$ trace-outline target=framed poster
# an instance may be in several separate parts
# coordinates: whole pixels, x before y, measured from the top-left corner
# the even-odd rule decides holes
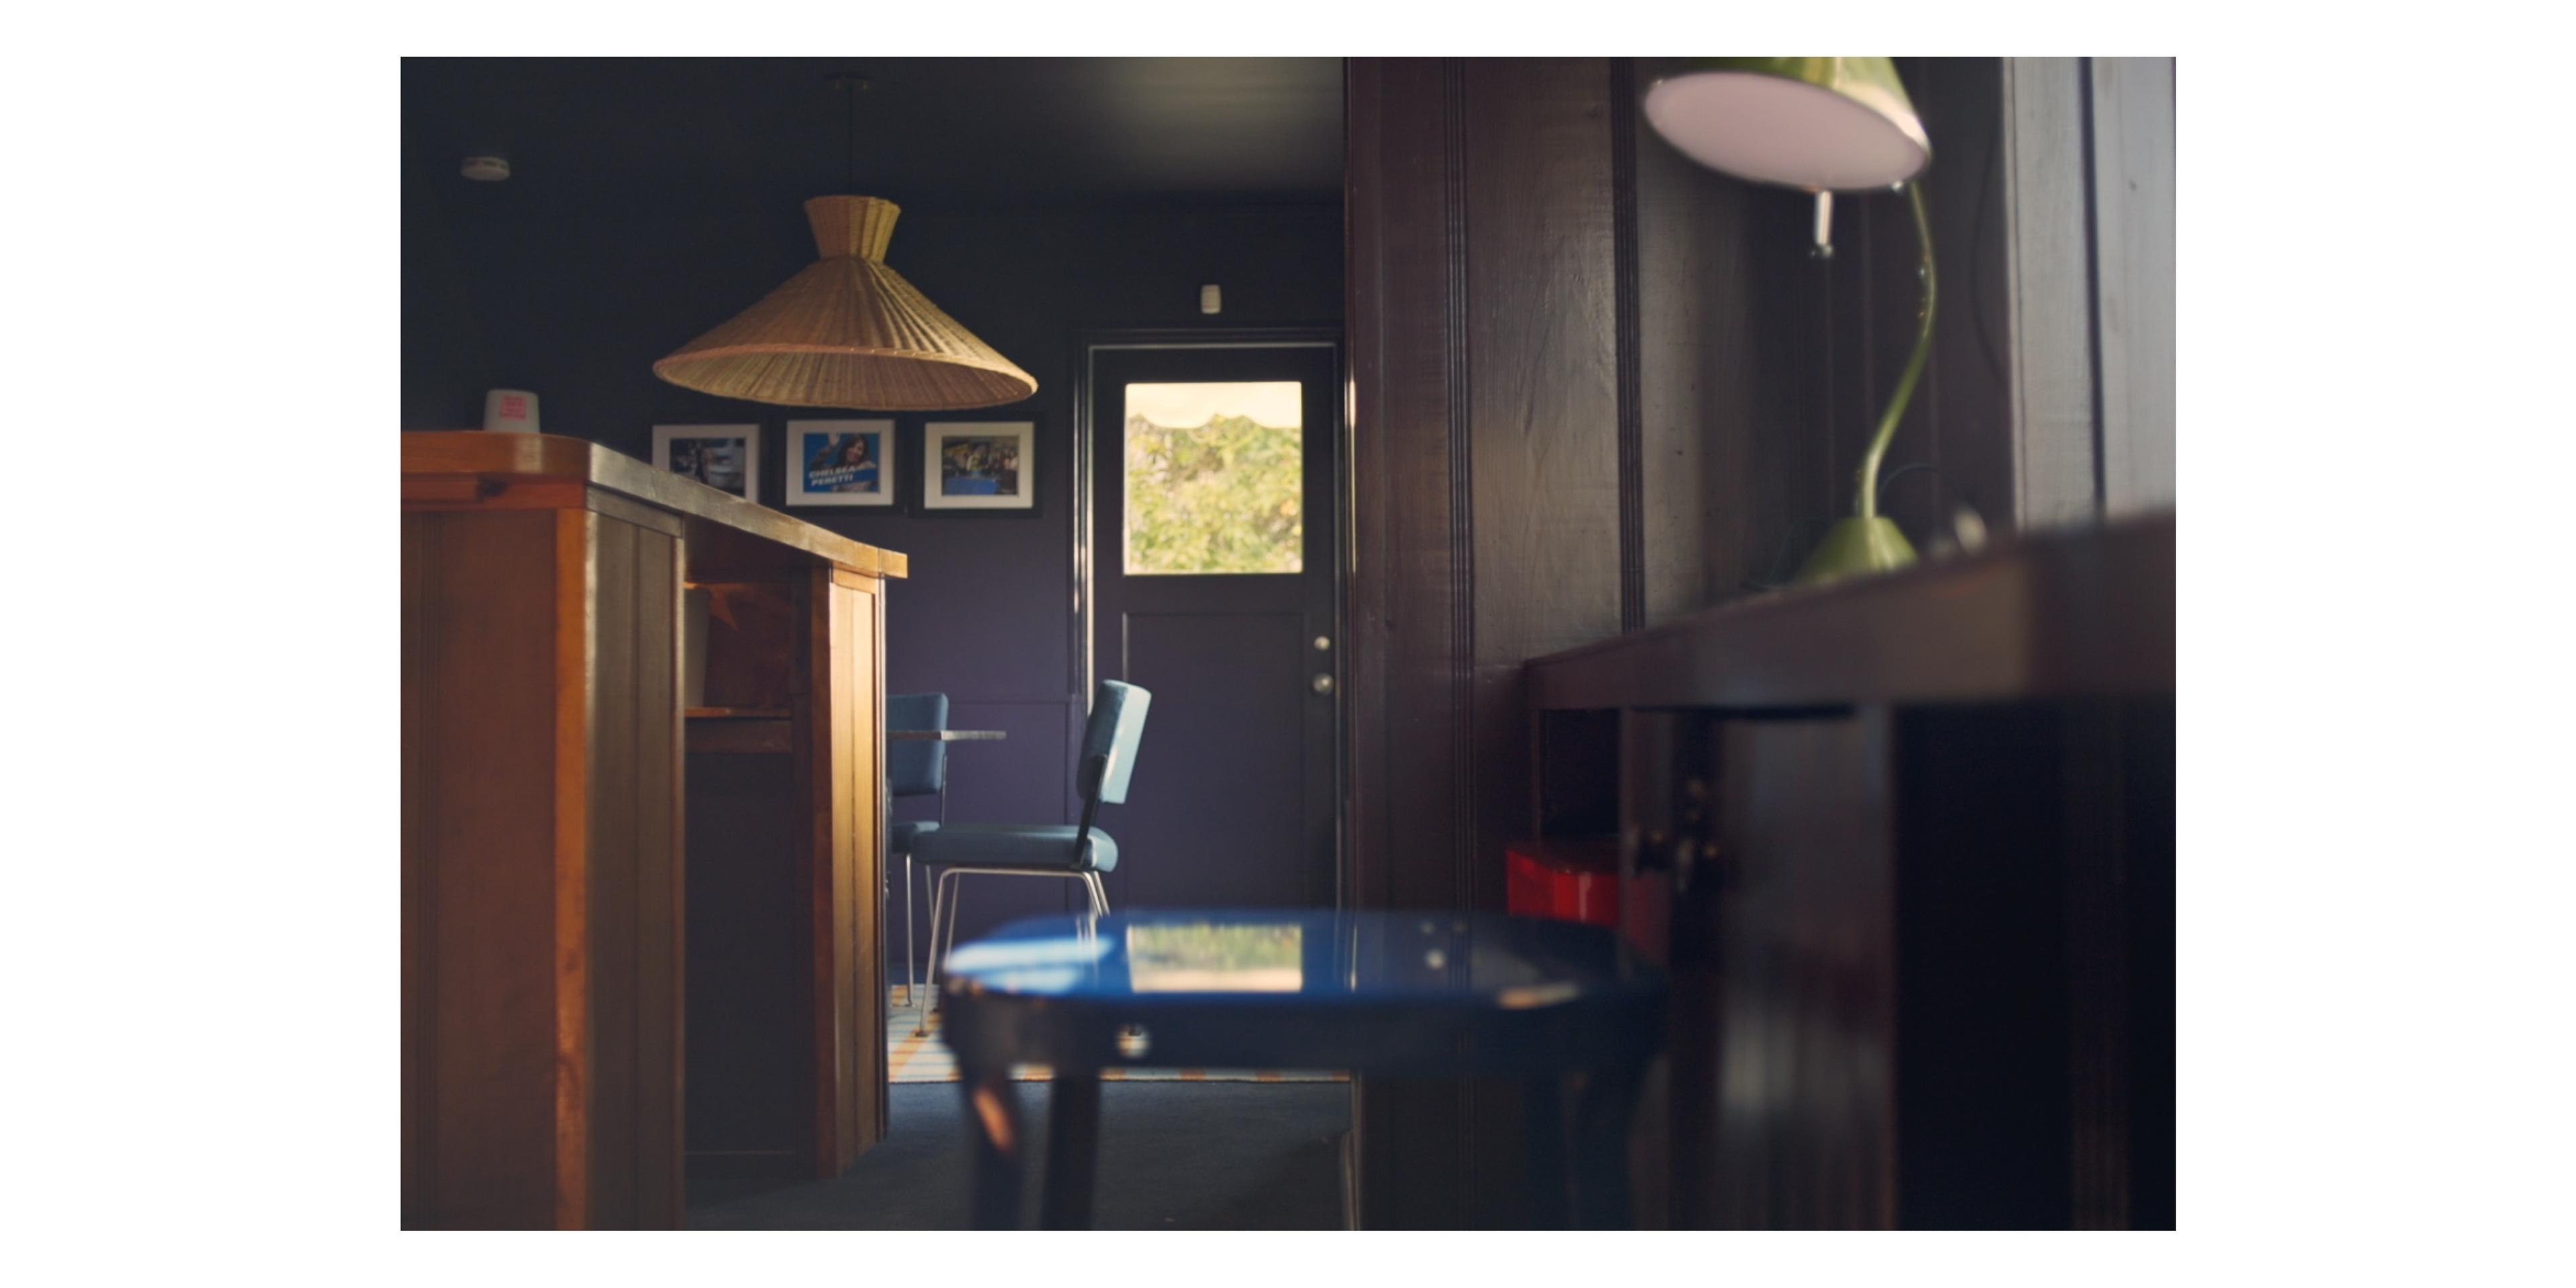
[[[973,423],[964,422],[932,423],[925,426],[923,507],[928,510],[1033,509],[1033,422]]]
[[[786,503],[797,506],[887,506],[894,502],[894,422],[890,420],[789,420],[786,425]]]
[[[653,464],[750,501],[757,501],[759,426],[743,425],[657,425],[653,427]]]

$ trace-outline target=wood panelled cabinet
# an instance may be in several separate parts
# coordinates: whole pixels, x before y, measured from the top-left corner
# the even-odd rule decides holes
[[[884,986],[877,897],[883,829],[883,584],[907,573],[905,560],[575,438],[460,432],[403,434],[402,655],[403,1221],[407,1228],[649,1228],[681,1225],[687,1170],[837,1175],[885,1132]]]
[[[1639,1206],[1648,1223],[1683,1228],[2172,1228],[2175,1219],[2174,524],[2169,514],[2019,542],[1889,576],[1729,605],[1531,663],[1527,674],[1535,764],[1530,825],[1533,835],[1617,835],[1627,931],[1671,969],[1668,1068],[1639,1118]]]

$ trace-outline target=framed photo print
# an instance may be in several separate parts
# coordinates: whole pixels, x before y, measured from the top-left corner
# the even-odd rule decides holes
[[[653,427],[653,464],[750,501],[757,501],[759,426],[743,425],[657,425]]]
[[[894,502],[894,422],[890,420],[789,420],[786,425],[786,503],[797,506],[886,506]]]
[[[925,426],[923,507],[930,510],[1034,509],[1033,422],[978,423],[934,422]]]

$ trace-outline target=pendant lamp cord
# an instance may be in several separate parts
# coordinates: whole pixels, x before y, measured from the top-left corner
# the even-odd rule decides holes
[[[1909,199],[1922,251],[1922,294],[1918,336],[1910,358],[1883,413],[1876,433],[1859,467],[1856,506],[1861,519],[1877,518],[1877,477],[1882,460],[1927,363],[1931,347],[1937,293],[1933,241],[1920,180],[1907,184]]]
[[[856,100],[858,93],[869,88],[870,82],[862,75],[854,73],[832,73],[827,77],[842,93],[844,100],[844,123],[845,193],[855,195],[857,191],[856,178]]]

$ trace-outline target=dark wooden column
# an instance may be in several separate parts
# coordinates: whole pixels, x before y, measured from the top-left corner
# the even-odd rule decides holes
[[[1440,60],[1358,60],[1348,68],[1348,324],[1354,389],[1352,452],[1354,552],[1348,582],[1350,783],[1347,888],[1356,906],[1446,908],[1467,903],[1472,830],[1469,820],[1470,611],[1463,270],[1463,68]],[[1464,1095],[1453,1086],[1361,1080],[1354,1095],[1359,1220],[1368,1228],[1454,1228],[1464,1221],[1461,1186],[1467,1137]]]
[[[1523,659],[1618,632],[1623,613],[1622,512],[1611,64],[1597,58],[1529,61],[1356,60],[1350,65],[1350,331],[1355,388],[1354,447],[1351,885],[1360,907],[1500,907],[1500,848],[1526,813],[1518,668]],[[1518,1087],[1365,1082],[1357,1093],[1362,1223],[1376,1228],[1521,1224],[1528,1212],[1520,1180]]]

